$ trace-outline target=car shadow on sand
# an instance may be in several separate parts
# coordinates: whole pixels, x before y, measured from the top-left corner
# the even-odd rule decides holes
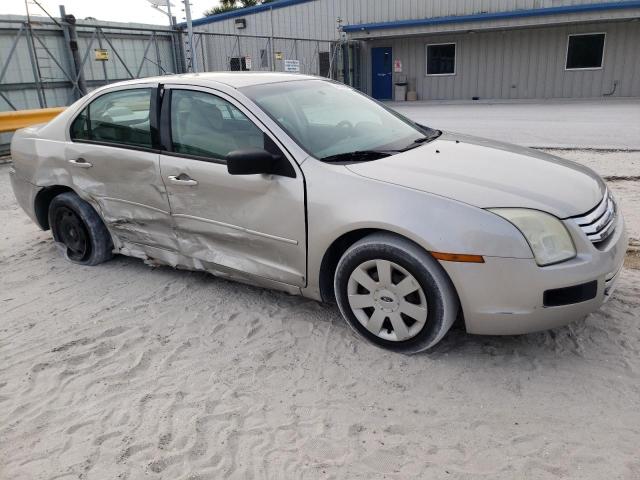
[[[423,357],[433,360],[469,357],[476,359],[486,358],[489,365],[498,358],[524,356],[538,358],[582,357],[615,356],[622,349],[638,350],[628,338],[630,322],[637,321],[638,289],[634,287],[633,279],[637,277],[637,270],[627,270],[613,299],[587,318],[556,329],[523,335],[501,336],[481,336],[466,333],[463,321],[459,319],[440,343],[429,350],[413,357]],[[332,335],[340,335],[345,342],[354,342],[356,349],[361,349],[357,342],[367,342],[356,335],[343,319],[336,305],[317,302],[306,298],[252,286],[220,278],[205,272],[188,272],[167,267],[151,267],[156,274],[170,276],[172,281],[181,282],[189,278],[189,283],[200,283],[200,287],[227,294],[231,292],[236,296],[247,297],[250,304],[263,304],[265,310],[290,311],[297,321],[328,322],[332,324]],[[148,268],[140,260],[118,256],[113,262],[126,269]]]

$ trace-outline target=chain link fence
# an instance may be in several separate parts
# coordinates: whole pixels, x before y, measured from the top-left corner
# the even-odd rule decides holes
[[[338,74],[338,61],[340,57],[340,49],[335,42],[313,39],[259,36],[250,36],[201,32],[194,32],[194,54],[197,68],[206,71],[289,71],[321,76],[331,78],[336,78]]]

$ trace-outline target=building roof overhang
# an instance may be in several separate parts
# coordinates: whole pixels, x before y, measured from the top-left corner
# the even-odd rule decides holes
[[[232,18],[242,17],[266,11],[278,9],[313,1],[315,0],[277,0],[272,2],[264,4],[260,4],[252,7],[240,8],[226,12],[201,18],[192,21],[192,25],[195,26],[204,25],[221,21]],[[187,24],[183,22],[178,25],[179,27],[183,27]]]

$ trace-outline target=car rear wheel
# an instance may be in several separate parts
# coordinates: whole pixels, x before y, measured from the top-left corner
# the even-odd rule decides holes
[[[113,246],[110,234],[99,216],[91,206],[74,193],[68,192],[55,196],[49,207],[49,223],[55,241],[64,246],[67,259],[76,264],[92,266],[107,261],[113,257]]]
[[[377,233],[368,236],[357,242],[344,253],[337,266],[334,283],[337,302],[342,314],[352,328],[374,344],[395,351],[409,354],[419,352],[430,348],[442,339],[456,319],[459,309],[457,294],[448,276],[440,264],[419,246],[408,240],[391,234]]]

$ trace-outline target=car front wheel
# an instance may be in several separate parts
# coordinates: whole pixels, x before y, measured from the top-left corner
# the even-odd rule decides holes
[[[452,283],[441,265],[423,249],[409,240],[388,233],[377,233],[368,236],[355,243],[344,253],[337,266],[334,281],[335,294],[340,311],[351,327],[374,344],[395,351],[408,354],[416,353],[430,348],[442,339],[456,319],[459,311],[459,301]]]

